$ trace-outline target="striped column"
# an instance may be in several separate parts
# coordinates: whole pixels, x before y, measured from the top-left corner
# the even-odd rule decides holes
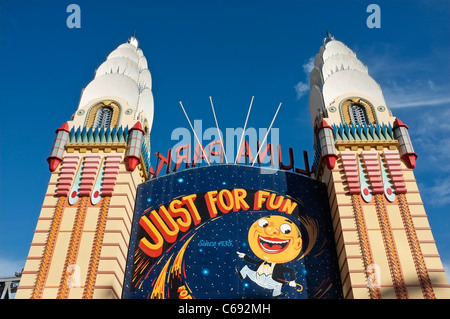
[[[58,198],[58,201],[52,221],[47,240],[40,265],[35,284],[31,297],[31,299],[40,299],[42,296],[45,284],[48,274],[50,265],[53,255],[57,239],[57,235],[60,227],[62,216],[64,208],[64,202],[66,201],[66,197],[62,196]]]
[[[100,166],[101,156],[102,155],[94,153],[92,154],[87,154],[84,160],[81,177],[80,186],[79,196],[90,196],[93,188],[99,167]]]
[[[423,295],[425,299],[436,299],[436,297],[432,285],[428,272],[424,258],[417,235],[406,198],[405,194],[400,194],[398,198],[402,219],[413,258],[414,265],[416,270]]]
[[[118,153],[111,153],[106,156],[104,160],[104,170],[103,174],[101,195],[103,198],[100,211],[98,216],[94,239],[92,246],[86,279],[86,284],[84,288],[82,298],[85,299],[93,299],[95,287],[96,284],[102,248],[104,244],[104,238],[112,194],[113,194],[123,155]]]
[[[361,193],[357,162],[356,155],[355,151],[341,151],[340,153],[346,179],[349,189],[349,193],[353,195],[354,194],[359,194]]]
[[[82,167],[79,194],[81,201],[78,205],[67,252],[64,265],[57,297],[59,299],[64,299],[69,297],[69,292],[71,288],[70,277],[72,268],[76,263],[82,237],[83,230],[87,214],[89,198],[91,194],[99,168],[102,156],[97,153],[90,153],[85,156]]]
[[[396,194],[403,194],[407,192],[406,185],[403,175],[401,164],[401,159],[398,150],[384,150],[383,154],[386,164],[388,170],[391,178],[392,183],[394,187]]]
[[[82,233],[82,231],[86,217],[87,207],[89,197],[82,197],[76,213],[72,231],[68,248],[64,265],[59,287],[57,295],[57,299],[64,299],[68,298],[70,290],[72,286],[72,283],[70,282],[72,270],[73,271],[72,267],[76,264]]]
[[[119,168],[122,158],[123,154],[116,153],[112,153],[107,156],[105,160],[104,172],[103,181],[102,196],[106,197],[108,196],[112,196],[116,182],[118,171],[119,173]]]
[[[384,194],[384,187],[382,177],[381,169],[379,160],[379,156],[377,151],[362,151],[361,154],[363,161],[363,163],[366,169],[367,175],[373,194]]]
[[[66,154],[62,163],[56,192],[56,196],[68,196],[70,189],[76,174],[79,163],[80,158],[80,154],[70,154]]]
[[[374,263],[374,260],[371,248],[366,224],[361,204],[361,198],[356,194],[352,194],[352,205],[358,234],[365,271],[366,276],[368,284],[369,294],[371,299],[381,299],[381,293],[379,289],[376,284],[376,275],[371,267]]]
[[[86,280],[86,284],[84,289],[82,299],[92,299],[96,280],[100,257],[103,241],[109,207],[111,197],[108,196],[104,198],[98,217],[95,233],[88,270]]]
[[[380,299],[381,297],[380,291],[375,282],[375,276],[370,267],[374,264],[373,256],[362,206],[360,196],[361,192],[357,154],[355,151],[341,151],[340,153],[346,180],[349,189],[348,191],[351,195],[351,204],[356,227],[364,270],[367,282],[367,287],[369,291],[369,295],[371,299]]]
[[[379,155],[377,151],[362,151],[361,155],[367,174],[371,188],[375,198],[375,207],[385,250],[394,290],[397,298],[400,299],[408,299],[408,294],[405,279],[403,275],[401,265],[392,230],[384,201],[384,187],[381,170]]]

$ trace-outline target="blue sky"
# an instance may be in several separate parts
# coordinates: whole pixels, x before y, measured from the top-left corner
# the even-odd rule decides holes
[[[444,263],[450,266],[450,213],[450,162],[447,157],[450,145],[450,72],[450,1],[432,1],[211,1],[47,1],[0,0],[0,276],[11,275],[24,266],[50,175],[46,159],[49,155],[55,135],[54,131],[75,113],[82,89],[92,80],[95,70],[117,46],[126,41],[135,31],[152,73],[155,102],[155,116],[151,137],[152,151],[165,152],[177,142],[171,140],[172,129],[179,127],[189,128],[178,102],[182,101],[191,119],[203,119],[203,128],[215,126],[209,102],[212,96],[221,128],[243,126],[251,98],[255,97],[248,127],[268,127],[279,103],[283,103],[274,125],[280,131],[280,143],[284,149],[293,147],[301,168],[302,150],[307,150],[311,161],[313,136],[308,107],[308,95],[295,89],[308,82],[308,63],[318,52],[327,28],[335,37],[348,45],[368,68],[371,75],[382,87],[386,101],[393,114],[409,126],[413,143],[419,157],[414,171],[438,248]],[[371,29],[366,26],[367,5],[377,3],[381,9],[381,29]],[[73,2],[81,7],[81,29],[68,29],[66,7]]]

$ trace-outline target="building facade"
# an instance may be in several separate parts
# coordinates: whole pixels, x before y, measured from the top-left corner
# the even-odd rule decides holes
[[[314,129],[315,151],[312,178],[326,185],[332,221],[340,283],[337,295],[348,298],[450,298],[450,290],[413,174],[416,156],[408,134],[408,127],[392,115],[386,104],[380,87],[369,75],[367,69],[346,45],[327,34],[311,73],[310,114]],[[154,170],[150,167],[150,135],[154,110],[150,71],[137,40],[133,37],[112,52],[97,70],[94,78],[82,92],[78,108],[72,118],[58,129],[49,161],[50,179],[16,298],[87,298],[123,298],[124,282],[132,282],[126,278],[127,259],[132,260],[129,250],[130,240],[134,236],[133,223],[137,226],[145,223],[133,221],[139,185],[150,180]],[[173,229],[190,231],[190,226],[167,214],[162,217],[173,233],[156,213],[151,212],[144,226],[155,235],[153,239],[177,240]],[[159,223],[168,237],[156,236],[157,230],[150,222]],[[156,246],[146,239],[147,248]],[[239,199],[246,203],[240,192]],[[172,259],[168,258],[166,270]],[[152,211],[144,206],[144,212]],[[152,189],[148,184],[144,190]]]
[[[425,211],[413,172],[417,155],[414,151],[408,132],[408,127],[392,114],[386,103],[380,86],[368,73],[368,69],[347,46],[328,34],[316,58],[310,77],[310,114],[315,133],[315,178],[327,184],[342,282],[345,298],[450,298],[450,290]]]
[[[59,128],[51,154],[48,160],[51,173],[50,180],[16,298],[121,298],[122,286],[137,186],[148,177],[147,165],[150,146],[149,135],[153,120],[153,97],[151,89],[151,78],[146,59],[134,37],[110,53],[105,62],[97,69],[95,77],[83,91],[78,108],[72,119]]]

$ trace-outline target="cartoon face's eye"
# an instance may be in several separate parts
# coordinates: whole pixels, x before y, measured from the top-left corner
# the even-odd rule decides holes
[[[262,218],[262,220],[261,218],[258,222],[258,225],[263,228],[267,227],[268,225],[269,224],[267,219]]]
[[[292,229],[290,225],[288,224],[282,224],[280,227],[280,231],[285,234],[289,234],[290,233]]]

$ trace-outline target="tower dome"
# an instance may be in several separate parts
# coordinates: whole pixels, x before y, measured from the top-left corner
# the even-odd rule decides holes
[[[104,100],[112,100],[120,104],[121,118],[123,120],[122,125],[133,125],[131,121],[127,121],[127,119],[133,120],[140,119],[147,122],[150,128],[153,120],[153,113],[154,105],[153,96],[151,91],[152,83],[151,74],[148,68],[148,63],[142,51],[138,46],[138,42],[135,37],[131,37],[127,42],[120,45],[108,55],[106,61],[102,63],[96,71],[94,79],[83,90],[77,111],[82,110],[86,112],[77,112],[77,115],[88,113],[91,107]],[[85,120],[83,117],[79,120]],[[125,114],[128,116],[121,116]]]
[[[369,75],[368,68],[359,60],[354,52],[342,42],[335,39],[327,33],[324,43],[315,58],[314,68],[311,73],[310,78],[311,88],[309,102],[311,120],[313,124],[319,120],[320,114],[328,114],[330,117],[329,124],[336,124],[342,120],[339,116],[339,107],[342,102],[351,97],[356,97],[364,99],[370,104],[375,107],[382,106],[385,108],[386,103],[381,89],[378,83]],[[384,122],[393,121],[388,119],[384,115]],[[335,113],[336,116],[330,116],[330,111]]]

